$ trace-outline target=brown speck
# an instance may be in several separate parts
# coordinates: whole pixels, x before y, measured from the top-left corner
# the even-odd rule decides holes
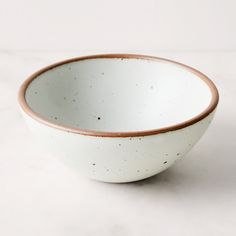
[[[56,120],[59,118],[55,117],[53,118]]]
[[[137,170],[137,172],[140,172],[140,170]]]
[[[178,156],[181,154],[179,153],[175,154]]]
[[[94,86],[90,85],[89,88],[92,88]]]
[[[154,89],[154,86],[150,86],[150,89]]]
[[[110,169],[106,169],[107,173],[109,170]]]
[[[71,70],[71,67],[68,67],[68,70]]]
[[[76,102],[76,100],[74,99],[71,101]]]
[[[135,152],[138,152],[138,150],[135,150]]]
[[[128,160],[124,159],[124,163],[125,162]]]
[[[121,146],[121,144],[117,144],[120,146]]]
[[[66,97],[64,97],[64,100],[66,100]]]
[[[163,164],[166,164],[167,162],[168,161],[164,161]]]
[[[102,119],[100,118],[102,117],[97,117],[98,120]]]
[[[97,164],[94,163],[91,165],[95,166]]]
[[[103,75],[104,75],[104,72],[100,73]]]
[[[33,93],[35,93],[37,96],[38,92],[37,91]]]
[[[166,153],[165,156],[168,156],[168,153]]]
[[[139,138],[139,140],[142,140],[142,138]]]

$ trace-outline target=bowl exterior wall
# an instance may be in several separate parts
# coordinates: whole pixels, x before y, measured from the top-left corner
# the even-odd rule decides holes
[[[92,179],[107,182],[119,183],[136,181],[147,178],[165,170],[181,158],[194,146],[204,133],[214,117],[215,110],[202,120],[190,126],[180,129],[168,132],[148,136],[132,137],[100,137],[83,135],[64,131],[47,126],[38,122],[22,111],[25,118],[30,129],[36,137],[40,145],[44,150],[49,152],[78,173]]]

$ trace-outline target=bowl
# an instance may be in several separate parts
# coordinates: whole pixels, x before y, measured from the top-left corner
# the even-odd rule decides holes
[[[167,169],[186,154],[197,142],[206,130],[213,118],[218,102],[219,97],[218,92],[213,82],[200,72],[186,65],[166,59],[149,56],[126,54],[108,54],[104,55],[96,55],[74,58],[51,65],[35,73],[24,82],[19,91],[19,101],[22,112],[30,128],[44,150],[51,153],[77,172],[89,178],[101,181],[118,183],[135,181],[147,178]]]

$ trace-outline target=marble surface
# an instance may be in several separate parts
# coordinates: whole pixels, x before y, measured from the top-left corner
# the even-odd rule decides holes
[[[46,150],[38,150],[19,112],[16,98],[18,87],[26,77],[39,68],[48,64],[62,59],[96,52],[69,51],[59,52],[34,52],[0,51],[0,58],[0,174],[0,235],[9,236],[72,236],[76,235],[95,236],[137,236],[168,235],[192,236],[207,235],[221,236],[236,235],[236,135],[236,52],[140,52],[169,58],[183,62],[195,67],[208,75],[218,86],[220,93],[220,102],[217,114],[211,126],[205,135],[194,149],[187,155],[185,159],[163,173],[144,181],[128,184],[107,184],[84,179],[80,177],[62,164],[54,157],[47,154]]]

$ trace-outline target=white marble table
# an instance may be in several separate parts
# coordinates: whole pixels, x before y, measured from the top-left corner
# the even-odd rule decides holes
[[[19,112],[16,99],[18,87],[27,76],[41,67],[53,62],[66,58],[94,52],[27,52],[1,51],[0,56],[0,236],[103,236],[152,236],[157,235],[174,236],[230,236],[236,236],[236,110],[236,53],[230,52],[142,52],[173,59],[194,66],[212,78],[219,88],[221,97],[219,107],[214,121],[208,131],[198,144],[182,161],[163,173],[147,180],[130,184],[106,184],[88,180],[79,177],[44,150],[38,150]]]

